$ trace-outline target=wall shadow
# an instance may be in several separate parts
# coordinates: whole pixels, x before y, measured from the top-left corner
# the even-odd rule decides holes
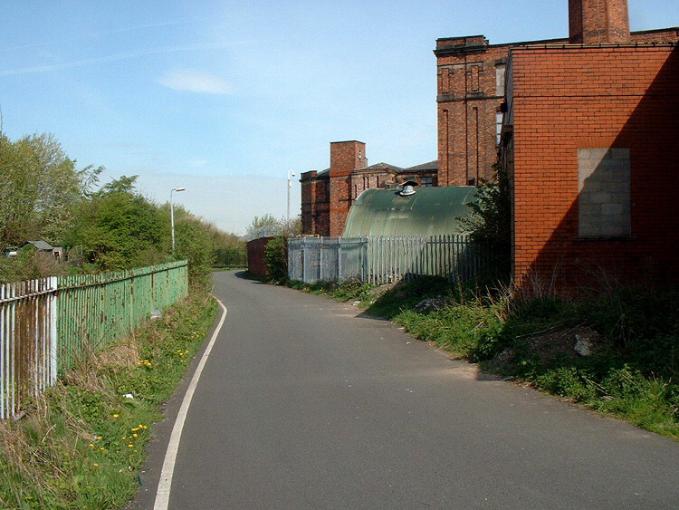
[[[255,284],[266,284],[263,280],[257,276],[250,273],[247,270],[235,271],[233,275],[240,279],[247,280]]]
[[[567,294],[623,285],[644,285],[663,286],[679,284],[679,214],[676,209],[679,196],[679,47],[675,47],[631,115],[610,145],[610,151],[596,155],[600,160],[592,169],[591,173],[580,185],[579,193],[542,247],[522,278],[515,282],[519,288],[529,293],[555,289]],[[628,149],[631,166],[629,201],[625,197],[624,184],[613,174],[625,172],[624,153]],[[560,120],[556,111],[555,124]],[[606,214],[600,214],[603,207]]]

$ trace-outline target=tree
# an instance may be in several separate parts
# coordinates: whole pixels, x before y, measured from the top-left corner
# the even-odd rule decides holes
[[[189,274],[193,282],[202,285],[207,285],[213,264],[215,255],[214,246],[208,230],[203,222],[197,218],[193,217],[185,217],[176,223],[176,257],[179,259],[186,259],[189,263]]]
[[[80,206],[67,240],[70,247],[79,247],[87,261],[104,270],[124,269],[157,263],[167,259],[168,251],[166,247],[169,230],[169,222],[164,219],[159,209],[136,192],[134,188],[136,177],[124,176],[106,185]]]
[[[469,205],[472,212],[471,217],[460,219],[471,233],[471,239],[486,247],[497,261],[498,271],[503,275],[508,275],[510,270],[511,251],[511,199],[508,176],[506,170],[499,165],[495,164],[496,178],[492,181],[482,182],[477,189],[477,200]]]
[[[100,170],[89,167],[76,172],[75,161],[67,157],[62,148],[53,136],[44,134],[25,137],[13,142],[0,133],[0,216],[0,245],[18,244],[32,238],[44,238],[54,243],[60,243],[72,218],[74,209],[82,197],[83,183]]]
[[[261,217],[255,216],[251,224],[247,228],[245,236],[247,240],[251,240],[259,238],[280,235],[282,231],[282,226],[279,220],[278,220],[270,214],[266,214]]]
[[[82,257],[72,256],[69,267],[53,267],[40,258],[27,255],[10,259],[0,259],[0,280],[9,280],[55,274],[60,271],[73,270],[84,260],[87,269],[116,270],[150,265],[171,260],[169,203],[159,206],[143,197],[136,189],[136,176],[123,176],[99,187],[103,167],[88,166],[77,171],[75,161],[67,157],[60,145],[51,135],[31,136],[12,141],[0,132],[0,250],[9,245],[23,244],[26,240],[42,238],[55,244],[61,244]],[[193,281],[207,282],[214,261],[218,255],[222,264],[243,264],[245,260],[245,242],[237,236],[223,232],[178,205],[176,211],[177,258],[188,258],[190,275]]]
[[[284,219],[277,219],[269,213],[261,217],[255,216],[252,222],[247,228],[245,238],[248,240],[256,239],[262,237],[269,237],[280,236],[289,237],[301,234],[301,217],[297,217],[287,221]]]

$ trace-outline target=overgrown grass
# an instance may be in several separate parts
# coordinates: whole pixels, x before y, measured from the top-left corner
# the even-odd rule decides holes
[[[78,509],[121,508],[132,498],[139,486],[138,472],[144,459],[144,447],[149,438],[151,425],[161,418],[160,404],[169,398],[212,324],[217,311],[216,303],[205,292],[197,291],[191,297],[167,311],[162,319],[145,325],[133,336],[99,353],[90,353],[54,387],[28,405],[26,416],[19,421],[0,424],[0,507],[10,509],[41,509],[45,508]]]
[[[538,388],[573,400],[599,411],[616,415],[646,429],[679,439],[679,290],[652,291],[641,289],[618,289],[577,300],[567,300],[552,296],[530,299],[514,297],[508,290],[453,288],[445,280],[437,278],[421,278],[387,288],[377,289],[355,283],[337,286],[325,284],[306,286],[296,283],[290,285],[311,292],[327,294],[339,300],[360,300],[368,313],[390,319],[418,338],[432,342],[456,355],[477,362],[486,370],[531,383]],[[586,338],[591,346],[591,355],[581,356],[573,350],[578,338]],[[435,307],[415,307],[427,299],[433,299]]]

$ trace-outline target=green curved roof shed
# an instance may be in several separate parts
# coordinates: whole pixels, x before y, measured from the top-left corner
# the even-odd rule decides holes
[[[398,189],[369,189],[361,193],[350,209],[343,236],[348,238],[359,237],[375,237],[414,236],[423,237],[463,233],[467,231],[459,218],[469,217],[472,211],[467,205],[476,200],[476,188],[472,186],[458,186],[456,187],[434,187],[416,188],[416,194],[408,196],[401,196]]]

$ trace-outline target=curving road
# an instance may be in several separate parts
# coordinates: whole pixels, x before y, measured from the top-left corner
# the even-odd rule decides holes
[[[240,278],[234,273],[216,273],[215,292],[228,308],[228,316],[207,361],[190,408],[179,447],[170,497],[170,509],[596,509],[679,509],[679,444],[614,420],[604,418],[517,385],[478,376],[472,367],[412,339],[388,322],[363,317],[351,306],[285,288],[270,286]],[[143,479],[143,486],[133,508],[153,508],[155,489],[181,394],[168,405],[168,421],[160,426]]]

